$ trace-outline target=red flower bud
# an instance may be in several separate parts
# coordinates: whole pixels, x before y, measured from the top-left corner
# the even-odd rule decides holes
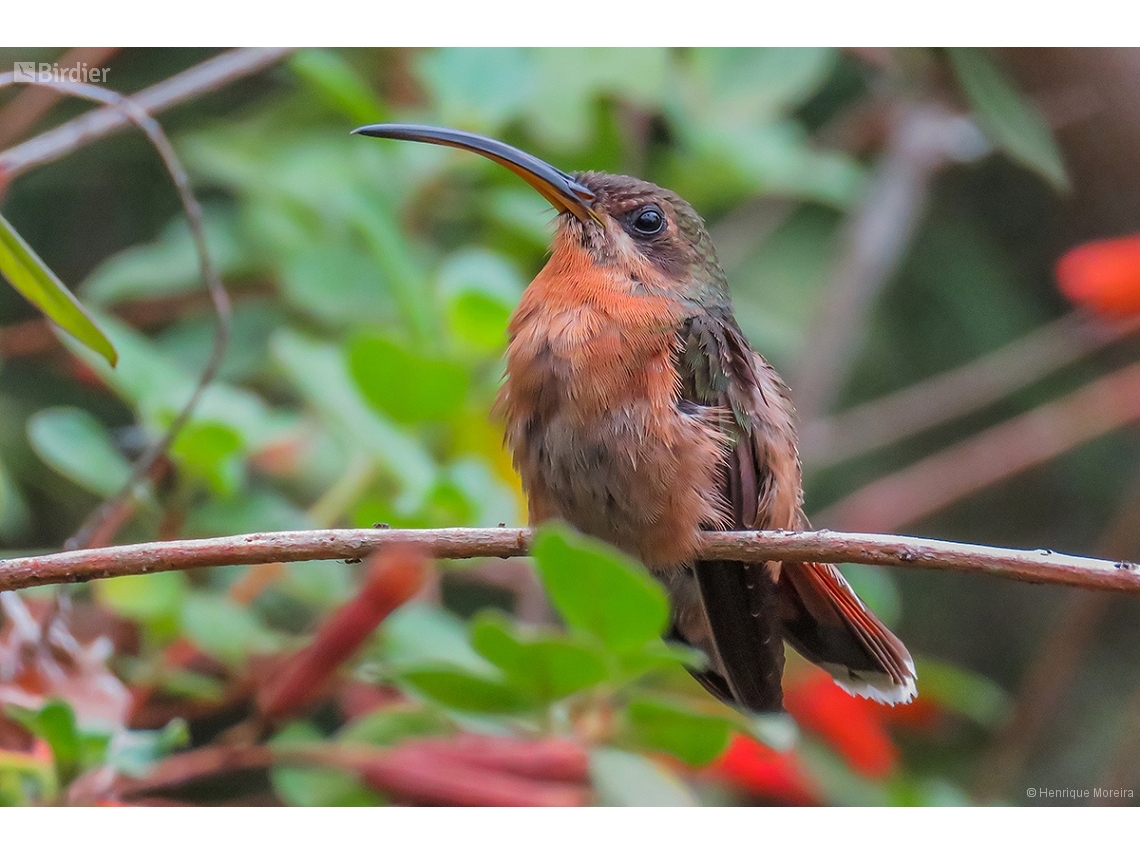
[[[1123,316],[1140,313],[1140,234],[1127,237],[1095,241],[1080,245],[1066,252],[1056,264],[1056,275],[1061,292],[1072,302],[1106,315]]]
[[[312,643],[289,659],[275,677],[260,694],[257,705],[268,718],[278,718],[300,710],[312,701],[338,666],[350,657],[388,615],[416,593],[422,586],[428,562],[422,551],[402,546],[394,546],[369,556],[365,583],[357,596],[339,608],[322,623]]]

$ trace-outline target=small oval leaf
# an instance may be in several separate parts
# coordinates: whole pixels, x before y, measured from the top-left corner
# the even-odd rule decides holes
[[[1035,107],[1023,98],[1001,71],[980,48],[948,48],[949,57],[955,74],[978,118],[994,144],[1004,150],[1011,158],[1042,176],[1060,191],[1069,190],[1069,182],[1061,152],[1045,119]]]
[[[610,650],[618,653],[634,650],[659,637],[665,629],[669,612],[669,602],[663,587],[633,560],[608,545],[576,533],[562,526],[544,526],[536,535],[532,551],[539,574],[553,604],[568,625],[585,631],[597,638]]]
[[[404,672],[400,678],[421,694],[451,709],[474,713],[505,714],[521,712],[534,707],[526,698],[514,688],[496,680],[451,668],[426,668]]]
[[[627,710],[627,717],[632,736],[642,746],[651,750],[663,751],[690,765],[700,767],[712,762],[727,748],[733,727],[726,719],[702,714],[676,705],[647,698],[640,698],[631,702]]]

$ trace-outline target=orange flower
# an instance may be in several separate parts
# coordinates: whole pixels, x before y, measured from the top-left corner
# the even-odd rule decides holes
[[[1056,264],[1056,275],[1061,292],[1073,303],[1107,315],[1121,316],[1140,313],[1140,234],[1127,237],[1095,241],[1080,245],[1066,252]]]

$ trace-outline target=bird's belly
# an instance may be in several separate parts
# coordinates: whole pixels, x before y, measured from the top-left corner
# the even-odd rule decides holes
[[[664,571],[681,566],[697,550],[700,529],[724,525],[720,483],[726,445],[712,421],[700,412],[686,413],[672,407],[669,413],[655,412],[648,402],[631,402],[584,420],[556,413],[540,426],[532,426],[528,436],[514,452],[530,500],[532,523],[557,517],[640,558],[649,568]]]

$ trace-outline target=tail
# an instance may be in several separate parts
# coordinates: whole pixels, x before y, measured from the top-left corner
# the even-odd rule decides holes
[[[796,650],[829,673],[849,693],[888,704],[907,703],[917,696],[914,663],[903,643],[864,605],[834,565],[814,563],[785,563],[780,568],[778,585],[783,636]]]
[[[703,650],[709,660],[709,668],[691,673],[709,692],[727,703],[739,705],[754,712],[783,711],[781,682],[784,660],[777,582],[768,566],[725,561],[700,561],[682,575],[669,580],[674,609],[671,637]]]

